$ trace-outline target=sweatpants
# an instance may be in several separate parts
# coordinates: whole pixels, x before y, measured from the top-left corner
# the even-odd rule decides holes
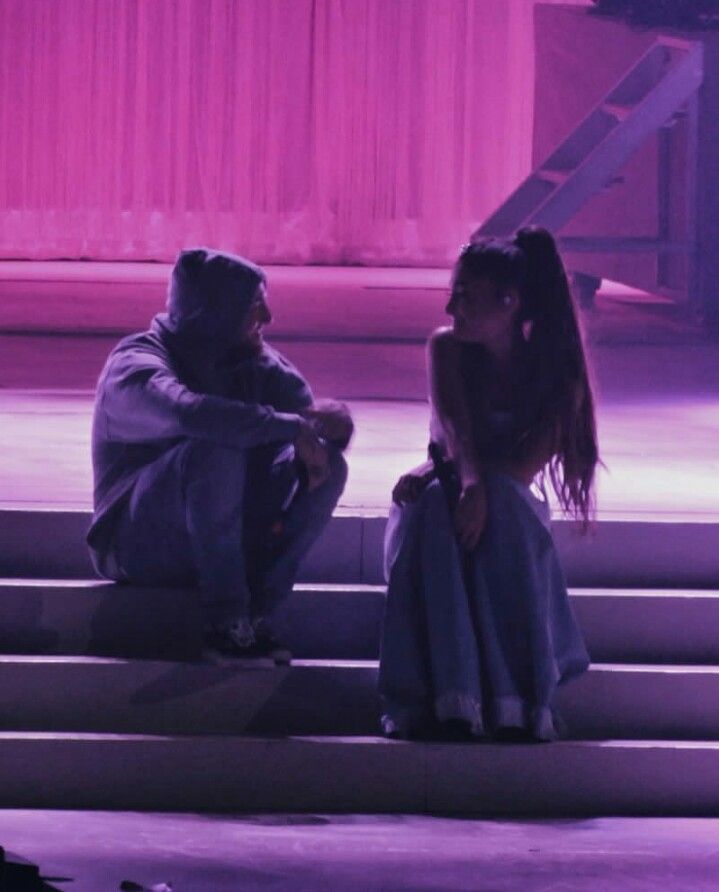
[[[302,486],[297,470],[293,444],[275,444],[244,450],[225,447],[198,440],[186,440],[144,469],[140,474],[110,536],[105,565],[115,567],[118,581],[151,586],[198,585],[207,624],[222,624],[236,620],[267,617],[292,590],[300,562],[329,521],[347,480],[347,465],[340,451],[330,447],[330,477],[312,492]]]

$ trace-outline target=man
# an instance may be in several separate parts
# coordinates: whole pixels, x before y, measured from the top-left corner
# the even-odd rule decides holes
[[[199,585],[205,619],[204,644],[210,656],[252,657],[270,656],[281,662],[290,658],[275,639],[269,620],[272,611],[292,589],[299,563],[327,523],[346,483],[347,467],[341,452],[352,438],[352,422],[345,406],[334,403],[314,404],[310,388],[296,368],[263,341],[263,327],[271,322],[263,270],[241,257],[204,249],[182,251],[173,269],[165,312],[155,316],[149,331],[123,339],[112,352],[99,379],[93,423],[94,517],[87,539],[96,569],[105,578],[145,585]]]

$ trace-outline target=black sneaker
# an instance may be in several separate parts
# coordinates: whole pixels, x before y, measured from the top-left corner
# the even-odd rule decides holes
[[[227,626],[211,627],[205,630],[203,645],[203,658],[215,662],[221,662],[225,660],[252,662],[256,666],[263,661],[269,665],[275,665],[269,654],[266,647],[260,644],[251,632],[237,624],[232,624]]]
[[[535,736],[530,730],[520,727],[509,726],[497,728],[494,732],[493,737],[493,741],[497,743],[508,744],[529,744],[542,743],[543,741]]]
[[[254,632],[256,644],[262,651],[278,665],[289,665],[292,659],[292,652],[278,640],[274,634],[270,625],[263,618],[254,623]]]

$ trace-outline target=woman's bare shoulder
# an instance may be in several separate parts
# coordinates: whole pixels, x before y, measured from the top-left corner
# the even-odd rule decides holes
[[[443,326],[435,329],[429,336],[427,343],[428,350],[433,354],[441,353],[445,354],[449,351],[453,351],[457,349],[459,343],[457,340],[451,327]]]
[[[445,341],[449,340],[456,341],[453,330],[451,326],[439,326],[433,330],[429,336],[429,341]]]

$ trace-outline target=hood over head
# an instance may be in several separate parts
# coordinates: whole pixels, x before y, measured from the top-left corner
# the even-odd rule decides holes
[[[172,272],[167,298],[166,313],[158,316],[163,328],[185,340],[213,342],[219,347],[233,342],[246,317],[259,284],[267,281],[263,269],[243,257],[206,248],[196,248],[182,251],[178,257]]]

